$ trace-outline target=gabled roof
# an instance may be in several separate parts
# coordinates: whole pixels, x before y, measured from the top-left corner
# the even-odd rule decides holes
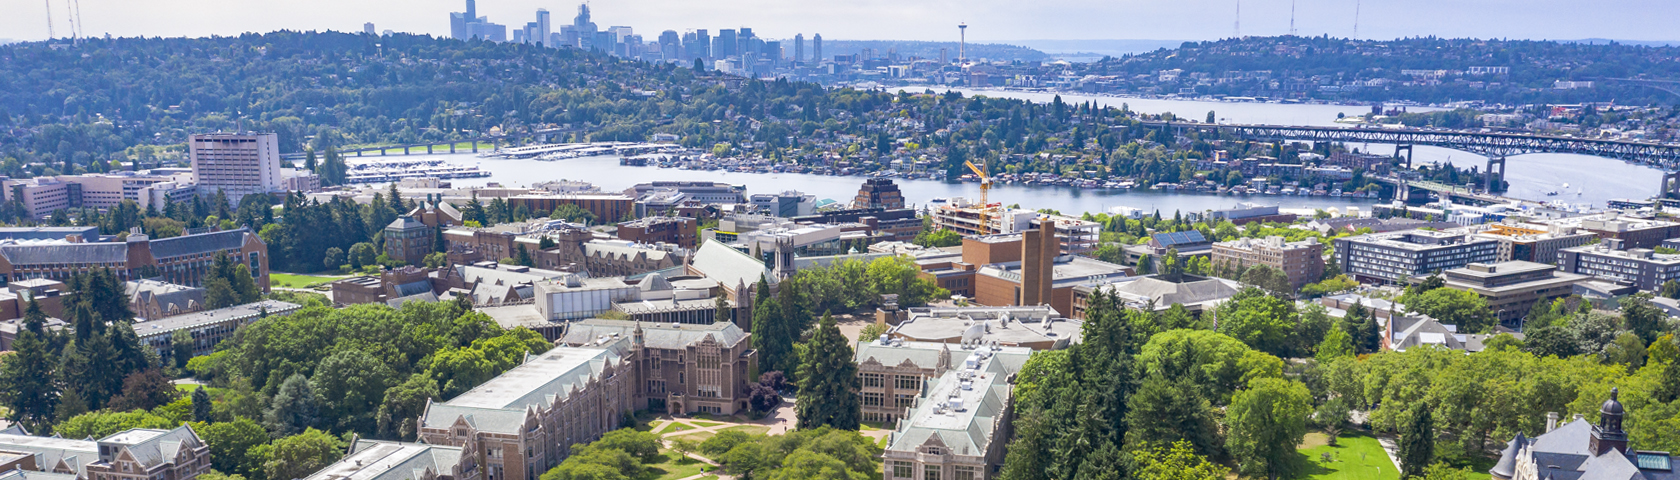
[[[358,440],[351,448],[348,454],[338,461],[308,476],[306,480],[410,480],[426,478],[428,472],[441,476],[453,476],[453,470],[460,463],[461,447],[365,440]]]
[[[422,419],[422,427],[446,428],[462,417],[480,431],[502,433],[517,433],[529,408],[546,408],[578,391],[585,389],[591,381],[600,380],[609,369],[616,368],[623,359],[623,349],[628,348],[627,340],[618,344],[595,348],[556,347],[540,355],[528,355],[524,363],[442,404],[431,404]]]
[[[239,249],[243,247],[249,229],[243,228],[237,229],[151,240],[149,248],[154,258],[169,258],[195,254],[211,253],[221,251]]]
[[[748,334],[735,324],[726,322],[702,325],[684,324],[674,327],[670,324],[643,322],[638,325],[643,329],[644,346],[648,348],[679,350],[700,342],[709,336],[717,343],[727,347],[734,347],[747,338]],[[628,339],[633,337],[637,322],[621,320],[589,319],[572,323],[559,343],[570,345],[584,345],[597,342],[603,339]]]
[[[702,275],[720,282],[728,288],[733,288],[737,285],[754,285],[762,278],[767,279],[772,285],[776,283],[776,279],[769,268],[761,261],[715,240],[710,240],[701,245],[694,255],[689,266]]]

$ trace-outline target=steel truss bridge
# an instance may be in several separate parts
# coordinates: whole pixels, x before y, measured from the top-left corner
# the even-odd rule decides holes
[[[1322,127],[1199,123],[1187,122],[1143,122],[1143,126],[1174,131],[1178,136],[1190,131],[1210,133],[1258,141],[1363,143],[1392,144],[1407,152],[1407,167],[1411,168],[1410,147],[1417,145],[1444,147],[1489,157],[1483,186],[1488,191],[1504,178],[1506,157],[1536,153],[1567,153],[1610,158],[1654,166],[1664,171],[1661,191],[1663,195],[1680,194],[1680,173],[1673,172],[1680,163],[1680,145],[1632,141],[1531,134],[1351,127]]]

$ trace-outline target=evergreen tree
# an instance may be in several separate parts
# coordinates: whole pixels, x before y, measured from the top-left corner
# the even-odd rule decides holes
[[[1040,413],[1034,412],[1017,420],[1015,426],[1017,430],[1014,440],[1009,443],[1002,472],[999,478],[1003,480],[1033,480],[1046,479],[1053,461],[1053,456],[1047,436],[1047,423]]]
[[[306,150],[306,156],[303,170],[311,172],[316,172],[318,167],[316,155],[314,149]]]
[[[807,343],[799,369],[798,380],[800,387],[796,409],[799,429],[811,429],[826,426],[844,430],[856,430],[860,427],[861,407],[858,391],[862,388],[857,375],[857,367],[852,358],[853,352],[848,340],[839,330],[830,315],[824,314],[817,330]]]
[[[715,306],[714,323],[727,323],[733,321],[733,312],[726,297],[722,295],[715,297]],[[722,286],[720,282],[719,287],[721,292]]]
[[[273,397],[269,408],[265,413],[265,426],[272,432],[279,436],[288,436],[298,434],[318,423],[318,400],[307,379],[301,374],[294,373],[284,381]]]
[[[13,346],[14,353],[0,360],[0,385],[7,385],[0,389],[0,405],[6,406],[9,411],[8,419],[33,431],[44,431],[43,427],[51,424],[58,397],[58,390],[53,381],[55,363],[46,340],[31,330],[20,331]]]
[[[767,278],[762,275],[756,286],[753,297],[755,304],[753,309],[752,340],[759,356],[759,370],[764,371],[792,371],[786,367],[797,360],[792,358],[795,339],[789,333],[788,322],[779,316],[782,310],[777,299],[770,292]]]
[[[208,422],[213,421],[213,406],[211,398],[202,385],[195,389],[191,395],[192,409],[192,416],[194,421],[199,422]]]
[[[1406,478],[1423,475],[1424,471],[1433,461],[1435,432],[1433,426],[1432,411],[1426,403],[1419,402],[1411,406],[1406,425],[1402,429],[1398,455],[1401,465],[1401,478]]]

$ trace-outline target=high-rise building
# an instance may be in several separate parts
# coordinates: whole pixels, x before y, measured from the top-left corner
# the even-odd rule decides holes
[[[533,35],[529,35],[528,41],[535,43],[542,43],[548,46],[554,46],[548,43],[551,32],[552,34],[550,15],[549,11],[543,8],[539,8],[536,14],[537,18],[536,23],[537,29]]]
[[[697,29],[694,33],[694,37],[692,41],[686,41],[685,46],[688,58],[712,58],[712,53],[711,46],[712,38],[707,29]]]
[[[712,43],[712,57],[721,59],[726,57],[738,55],[737,46],[737,38],[736,31],[732,29],[721,29]]]
[[[795,65],[804,62],[804,38],[803,34],[796,34],[793,40],[794,46],[794,54],[792,61]]]
[[[822,38],[820,34],[815,34],[812,41],[813,63],[821,63],[823,59]]]
[[[680,61],[680,39],[676,31],[672,30],[665,30],[661,34],[658,40],[661,54],[661,60],[667,62]]]
[[[371,35],[377,35],[374,23],[370,22],[366,22],[368,23],[364,23],[364,34]]]
[[[579,13],[574,19],[572,26],[571,31],[575,38],[567,38],[568,43],[580,48],[597,48],[594,44],[597,39],[598,30],[596,24],[592,22],[588,6],[586,3],[579,6]]]
[[[451,26],[451,38],[459,40],[467,40],[476,38],[491,41],[502,42],[507,40],[507,31],[505,26],[488,22],[486,17],[477,16],[475,0],[466,0],[466,12],[455,12],[450,14]]]
[[[215,133],[191,135],[189,142],[189,156],[200,195],[213,195],[220,191],[225,193],[229,201],[236,204],[247,194],[262,194],[284,190],[278,150],[277,133]]]

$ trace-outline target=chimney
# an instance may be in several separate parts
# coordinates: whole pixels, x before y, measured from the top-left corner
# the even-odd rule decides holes
[[[1558,412],[1547,412],[1547,423],[1546,427],[1545,432],[1548,433],[1552,431],[1556,428],[1559,418]]]

